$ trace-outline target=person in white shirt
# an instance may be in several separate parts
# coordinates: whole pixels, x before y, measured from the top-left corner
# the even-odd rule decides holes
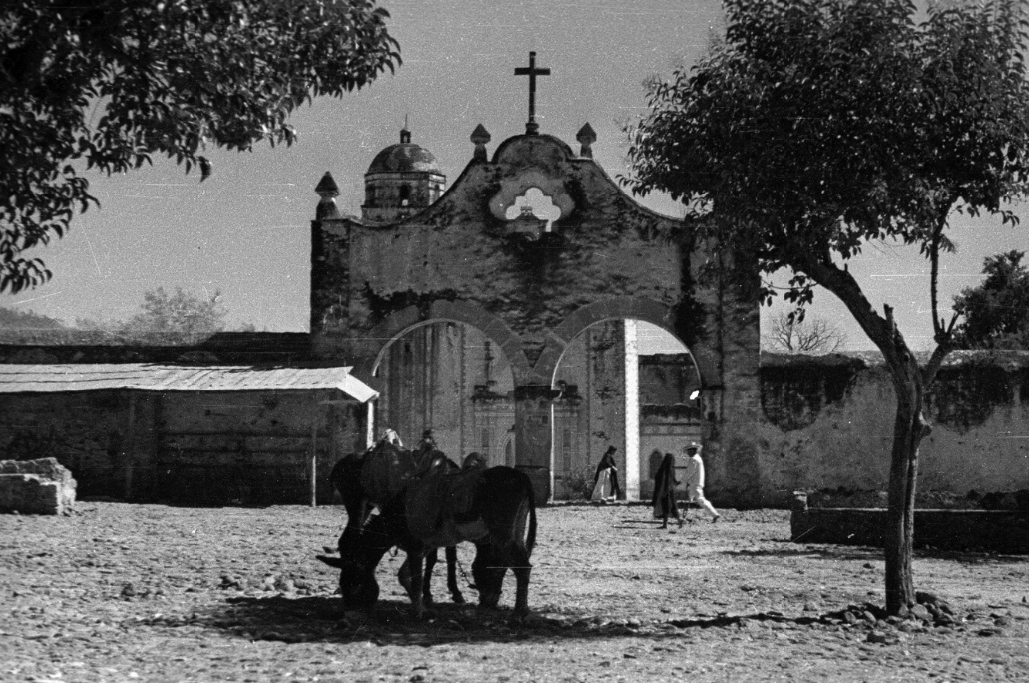
[[[700,446],[695,442],[690,442],[684,447],[684,451],[687,456],[686,469],[686,490],[689,502],[695,502],[702,508],[708,511],[712,516],[712,522],[717,522],[721,515],[704,496],[705,476],[704,464],[700,454]],[[688,513],[688,509],[684,515]]]

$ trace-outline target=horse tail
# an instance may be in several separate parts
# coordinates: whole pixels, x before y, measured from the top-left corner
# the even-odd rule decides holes
[[[526,553],[530,557],[536,542],[537,526],[537,522],[535,496],[534,490],[529,479],[526,476],[527,490],[527,496],[529,512],[529,525],[528,534],[526,540]]]

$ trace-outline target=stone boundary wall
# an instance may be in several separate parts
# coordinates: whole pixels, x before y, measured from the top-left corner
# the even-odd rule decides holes
[[[985,551],[1013,554],[1029,554],[1029,512],[1002,510],[953,510],[915,509],[913,545],[917,548],[938,550]],[[883,530],[886,520],[887,510],[880,508],[808,508],[805,496],[797,496],[791,512],[791,540],[796,543],[818,543],[883,547]]]
[[[0,513],[38,514],[53,515],[70,513],[75,501],[76,483],[68,469],[60,465],[56,458],[50,458],[20,461],[0,460]]]
[[[758,451],[760,492],[753,506],[789,507],[793,491],[826,489],[887,490],[895,398],[888,371],[874,354],[811,356],[762,355],[761,412],[752,434]],[[961,352],[952,352],[941,369],[928,401],[928,417],[934,428],[920,446],[918,490],[965,496],[970,492],[1009,491],[1029,488],[1029,352]]]

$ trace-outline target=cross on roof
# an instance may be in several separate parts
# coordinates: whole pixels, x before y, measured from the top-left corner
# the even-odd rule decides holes
[[[536,52],[530,50],[529,57],[529,67],[519,67],[515,69],[514,75],[529,75],[529,117],[526,127],[526,133],[531,135],[538,133],[539,127],[535,120],[535,108],[536,76],[550,75],[551,72],[549,68],[537,68],[535,64]]]

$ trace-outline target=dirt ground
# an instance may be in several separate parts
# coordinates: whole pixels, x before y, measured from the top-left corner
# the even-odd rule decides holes
[[[712,524],[695,511],[684,529],[659,530],[645,506],[556,506],[541,509],[530,596],[534,615],[524,624],[509,621],[514,581],[509,574],[499,613],[450,603],[439,564],[434,592],[439,604],[428,619],[415,621],[394,577],[403,557],[387,557],[378,570],[383,599],[373,616],[341,615],[334,571],[314,560],[324,544],[333,545],[345,521],[341,507],[194,508],[81,501],[72,517],[0,516],[0,681],[406,681],[773,681],[1029,681],[1029,557],[919,552],[915,564],[917,586],[952,603],[956,623],[946,627],[844,621],[842,610],[861,615],[866,602],[883,604],[882,552],[871,548],[792,544],[786,511],[725,511],[721,523]],[[470,572],[473,547],[461,548],[462,567]],[[464,588],[472,604],[477,594]]]

